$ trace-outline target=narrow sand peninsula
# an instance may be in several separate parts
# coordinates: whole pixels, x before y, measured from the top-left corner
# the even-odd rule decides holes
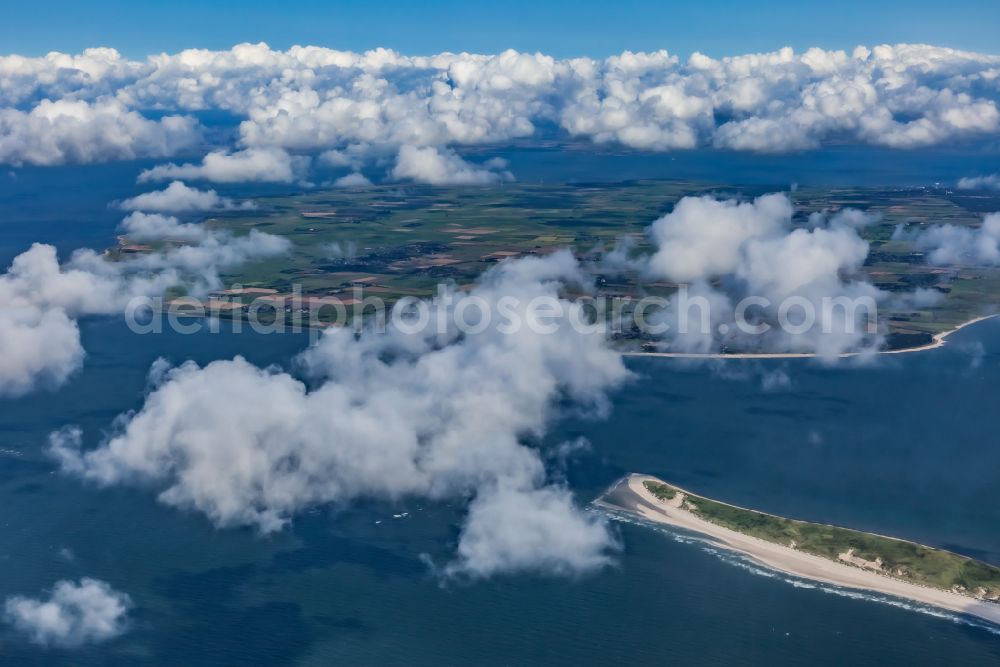
[[[695,353],[673,352],[622,352],[623,356],[676,358],[687,359],[772,359],[815,358],[822,356],[815,353]],[[997,313],[974,318],[951,329],[934,335],[931,342],[921,346],[892,350],[881,350],[873,354],[899,354],[924,351],[942,347],[946,342],[948,336],[966,327],[998,316]],[[843,358],[853,357],[869,353],[847,352],[836,356]]]
[[[596,504],[612,509],[629,511],[651,521],[666,524],[708,536],[724,546],[747,556],[765,566],[794,576],[844,587],[877,592],[973,616],[1000,625],[1000,604],[979,601],[959,594],[909,583],[843,563],[837,562],[743,534],[706,521],[681,507],[684,494],[679,492],[671,501],[661,501],[643,486],[645,481],[660,482],[655,478],[647,475],[631,474],[619,482],[600,498]]]

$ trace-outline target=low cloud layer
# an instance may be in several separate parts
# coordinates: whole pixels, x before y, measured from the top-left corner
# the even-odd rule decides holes
[[[1000,266],[1000,213],[993,213],[985,216],[981,225],[975,228],[957,226],[950,224],[932,226],[919,232],[911,233],[901,227],[893,238],[913,241],[916,248],[927,253],[927,263],[942,266],[946,265],[965,266]]]
[[[991,175],[961,178],[956,186],[960,189],[969,190],[1000,190],[1000,174],[989,174]]]
[[[240,358],[199,366],[188,362],[163,374],[139,411],[120,420],[116,432],[95,449],[82,451],[79,431],[71,428],[52,435],[52,450],[64,471],[101,485],[140,484],[157,489],[161,503],[202,513],[220,527],[250,525],[265,533],[282,529],[297,512],[316,505],[347,503],[358,498],[471,500],[454,561],[442,570],[453,576],[481,577],[503,572],[531,570],[565,574],[589,571],[606,563],[616,544],[603,521],[573,504],[569,490],[549,482],[541,453],[522,440],[541,437],[564,404],[601,415],[608,408],[606,393],[628,377],[620,355],[608,348],[604,332],[581,333],[566,325],[548,336],[523,327],[512,334],[493,324],[476,333],[404,333],[394,328],[383,334],[368,332],[356,337],[350,329],[331,330],[297,361],[308,384],[288,373],[254,366]],[[563,283],[583,280],[572,254],[566,253],[505,263],[487,273],[469,295],[494,310],[515,297],[514,312],[524,319],[533,316],[523,308],[534,297],[556,298]],[[451,308],[441,303],[430,312],[434,318]],[[565,308],[579,315],[579,306],[563,301]]]
[[[200,163],[170,164],[147,171],[145,179],[196,178],[225,182],[236,180],[289,182],[297,170],[286,154],[351,151],[356,155],[394,155],[404,146],[441,149],[535,137],[551,128],[594,142],[657,151],[708,146],[739,150],[775,152],[809,149],[834,139],[905,149],[1000,135],[998,57],[924,45],[884,45],[845,52],[814,48],[798,54],[791,49],[714,59],[697,52],[686,59],[664,51],[619,54],[600,61],[588,58],[557,59],[542,53],[452,54],[412,57],[381,48],[361,53],[297,46],[282,52],[261,44],[241,44],[224,51],[193,49],[132,62],[111,49],[91,49],[76,55],[53,53],[40,58],[0,57],[0,162],[43,164],[166,155],[190,148],[198,133],[190,113],[215,109],[240,119],[236,148],[213,151]],[[171,114],[155,120],[142,117],[138,110],[164,110]]]
[[[129,596],[114,589],[105,582],[90,578],[82,578],[79,583],[67,580],[59,581],[47,597],[36,598],[17,595],[7,598],[5,605],[5,620],[34,643],[44,646],[71,648],[87,644],[106,641],[122,634],[126,629],[127,613],[132,606]]]

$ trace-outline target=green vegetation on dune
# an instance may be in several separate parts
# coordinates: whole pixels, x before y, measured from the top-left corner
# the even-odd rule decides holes
[[[1000,568],[954,553],[906,541],[839,527],[790,519],[738,507],[698,496],[665,483],[646,481],[644,487],[662,501],[673,500],[679,492],[684,494],[683,507],[710,523],[770,542],[793,547],[798,550],[840,562],[849,554],[854,564],[899,579],[922,585],[993,600],[1000,598]]]
[[[676,495],[676,491],[671,487],[663,483],[653,482],[648,481],[644,483],[645,488],[662,501],[672,500]]]

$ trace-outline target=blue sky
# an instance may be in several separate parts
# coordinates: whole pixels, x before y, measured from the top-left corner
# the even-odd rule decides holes
[[[626,0],[619,2],[548,2],[515,0],[484,2],[441,0],[370,2],[344,1],[279,3],[250,0],[132,2],[51,0],[38,3],[6,3],[0,28],[0,52],[36,55],[52,50],[77,51],[90,45],[114,46],[130,57],[191,47],[225,48],[242,41],[264,41],[277,48],[307,43],[357,51],[384,45],[411,55],[464,50],[493,53],[508,47],[560,56],[587,55],[600,57],[620,51],[666,49],[684,56],[696,50],[715,56],[776,49],[787,44],[800,50],[812,45],[848,49],[858,44],[919,42],[994,53],[1000,52],[1000,1],[970,0],[887,2],[850,0],[816,3],[789,0],[692,2]]]

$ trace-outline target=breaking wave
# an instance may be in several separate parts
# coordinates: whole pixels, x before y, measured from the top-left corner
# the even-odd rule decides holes
[[[671,537],[675,542],[700,545],[702,551],[715,557],[725,563],[742,569],[756,576],[780,580],[796,588],[817,590],[824,593],[852,599],[878,603],[950,621],[957,624],[984,630],[993,635],[1000,636],[1000,626],[977,620],[965,615],[949,611],[936,607],[881,594],[846,588],[796,577],[764,565],[747,556],[731,550],[708,538],[694,536],[687,532],[608,508],[600,508],[601,512],[614,522],[641,526]]]

